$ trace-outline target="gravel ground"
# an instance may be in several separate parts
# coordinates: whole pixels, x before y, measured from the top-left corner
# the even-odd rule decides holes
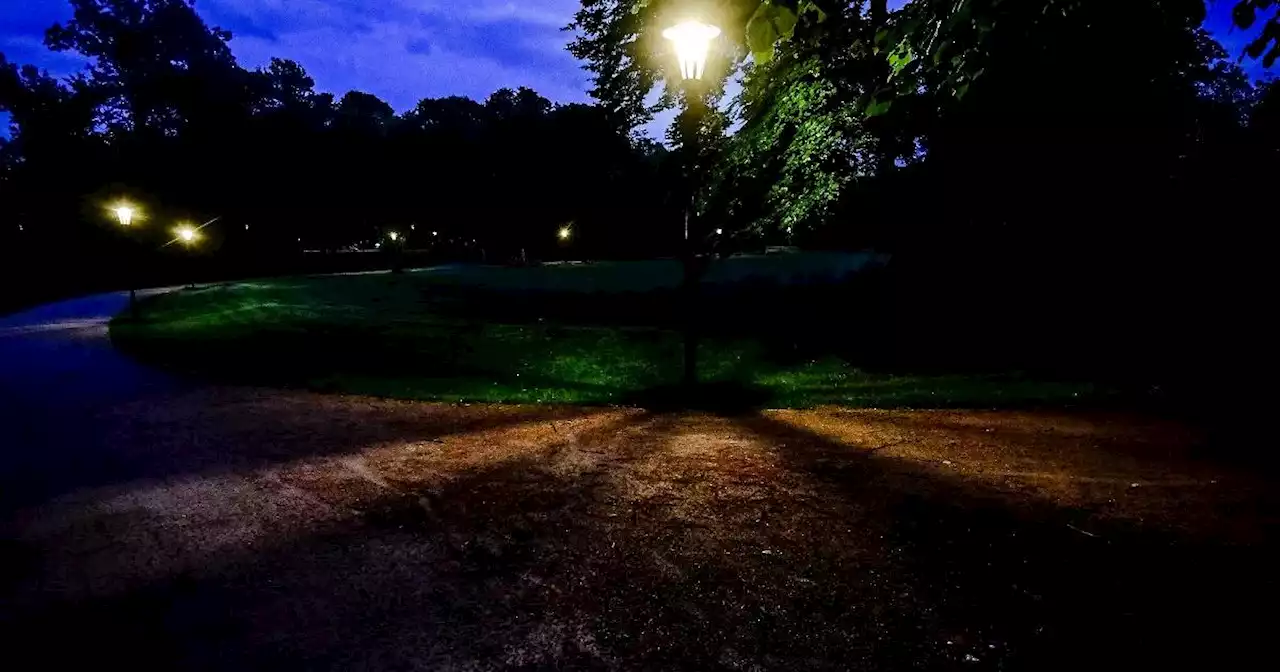
[[[18,562],[6,578],[6,631],[58,663],[114,660],[145,668],[489,669],[493,668],[880,669],[891,667],[1022,669],[1197,659],[1210,664],[1246,655],[1267,624],[1271,507],[1264,481],[1195,460],[1196,435],[1178,426],[1119,418],[1043,414],[814,411],[725,417],[630,410],[431,405],[262,391],[208,390],[118,407],[109,419],[114,445],[138,446],[149,454],[202,456],[156,477],[85,489],[12,512],[4,528]],[[49,635],[72,636],[77,646],[48,651]]]
[[[6,493],[0,515],[5,570],[0,577],[0,635],[14,669],[92,664],[140,669],[1059,669],[1182,666],[1255,667],[1273,627],[1276,491],[1267,477],[1213,463],[1205,438],[1177,423],[1114,415],[972,412],[780,411],[736,416],[557,407],[454,406],[233,388],[192,389],[135,372],[101,352],[88,358],[122,377],[53,408],[58,385],[22,397],[20,389],[40,376],[34,359],[0,385],[15,401],[5,421],[20,430],[4,449]],[[33,342],[12,327],[0,353],[28,352]],[[37,333],[87,336],[93,324]],[[75,477],[52,478],[62,461]]]

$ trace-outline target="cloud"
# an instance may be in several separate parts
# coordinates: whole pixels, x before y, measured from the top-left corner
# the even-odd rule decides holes
[[[500,87],[529,86],[550,99],[567,102],[586,100],[587,76],[564,48],[571,36],[560,29],[570,22],[578,4],[572,0],[538,0],[522,2],[479,2],[465,3],[431,0],[207,0],[196,7],[213,22],[233,32],[232,49],[245,67],[264,66],[272,56],[297,60],[315,78],[318,87],[339,95],[353,88],[378,95],[403,112],[425,96],[465,95],[481,99]]]
[[[56,77],[65,77],[79,72],[88,63],[85,59],[74,53],[49,51],[43,44],[43,30],[40,35],[0,35],[0,52],[4,53],[9,61],[21,65],[32,64]]]
[[[72,10],[67,0],[28,0],[9,3],[5,3],[0,11],[0,36],[23,36],[31,38],[41,39],[46,29],[55,23],[64,21],[72,17]]]
[[[411,54],[430,55],[432,50],[432,41],[425,38],[411,38],[405,46]]]
[[[542,25],[548,27],[561,28],[568,24],[580,6],[576,0],[544,0],[540,2],[511,2],[482,4],[477,7],[472,7],[465,13],[471,18],[478,21],[487,21],[504,19],[517,20],[525,23]]]
[[[222,8],[215,4],[213,9],[203,12],[206,22],[212,26],[229,30],[233,33],[233,39],[237,37],[252,37],[273,42],[278,36],[278,31],[269,24],[259,19],[244,14],[232,8]]]
[[[577,67],[573,59],[565,50],[567,39],[558,27],[536,24],[509,17],[496,18],[483,23],[467,23],[457,22],[438,15],[425,15],[419,19],[419,26],[428,34],[434,37],[437,44],[454,53],[476,58],[487,58],[504,67],[523,68],[552,71]]]
[[[1268,69],[1263,67],[1261,60],[1251,59],[1244,55],[1244,48],[1261,33],[1267,19],[1272,14],[1260,13],[1254,26],[1249,29],[1239,29],[1232,22],[1231,11],[1236,3],[1218,2],[1209,6],[1206,25],[1211,35],[1221,43],[1226,50],[1230,59],[1241,59],[1240,64],[1249,76],[1257,79],[1276,72],[1277,68]]]

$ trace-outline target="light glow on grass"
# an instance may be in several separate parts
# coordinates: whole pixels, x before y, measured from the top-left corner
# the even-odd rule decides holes
[[[201,292],[170,294],[150,300],[146,321],[113,323],[111,336],[123,350],[146,361],[219,380],[409,399],[517,403],[625,404],[680,381],[681,339],[679,328],[635,321],[650,299],[643,293],[578,293],[564,305],[555,303],[573,283],[599,285],[610,267],[549,267],[522,270],[509,278],[508,269],[477,268],[437,274],[266,280],[213,287]],[[750,339],[751,324],[722,335],[706,334],[700,348],[705,382],[754,389],[765,406],[802,407],[827,404],[882,407],[989,406],[1025,403],[1079,402],[1096,391],[1078,384],[1052,383],[1008,376],[940,375],[894,375],[859,369],[838,356],[819,356],[796,362],[764,341]],[[603,308],[626,317],[627,324],[600,323]],[[536,296],[521,292],[528,284],[557,288]],[[568,306],[582,312],[553,317]],[[536,272],[550,277],[526,284]]]

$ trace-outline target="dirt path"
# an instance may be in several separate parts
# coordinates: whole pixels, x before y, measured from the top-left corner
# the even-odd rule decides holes
[[[1178,424],[1112,415],[968,412],[781,411],[729,417],[634,410],[420,404],[259,390],[186,387],[139,372],[135,383],[58,409],[9,418],[80,465],[111,465],[10,498],[0,521],[6,570],[0,580],[0,628],[12,660],[39,660],[41,666],[126,664],[133,669],[875,669],[924,668],[1007,669],[1151,668],[1173,664],[1239,668],[1269,640],[1273,599],[1275,492],[1260,476],[1214,465],[1202,437]],[[58,437],[83,437],[83,446],[59,447]],[[66,431],[35,427],[57,416]]]

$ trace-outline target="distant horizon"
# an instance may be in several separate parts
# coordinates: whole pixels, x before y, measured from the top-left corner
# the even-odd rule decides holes
[[[590,103],[590,76],[565,49],[573,34],[565,31],[580,3],[576,0],[478,0],[461,9],[446,0],[386,0],[373,7],[355,0],[304,0],[288,3],[265,3],[258,0],[197,0],[196,9],[209,25],[232,31],[231,50],[242,67],[250,70],[265,66],[273,56],[298,61],[316,82],[316,89],[340,97],[351,89],[370,93],[389,103],[400,114],[413,108],[420,99],[461,95],[481,101],[497,89],[527,86],[555,103]],[[87,61],[77,56],[48,50],[42,45],[45,29],[70,17],[71,9],[67,0],[29,0],[0,7],[0,51],[12,62],[35,65],[60,79],[80,71]],[[1258,28],[1248,32],[1236,30],[1230,21],[1234,0],[1209,1],[1206,27],[1235,59]],[[1247,58],[1241,63],[1251,80],[1261,79],[1275,71]],[[671,116],[667,113],[644,128],[646,134],[660,141]],[[9,137],[9,114],[0,112],[0,137]],[[891,0],[890,6],[901,5],[906,0]]]

